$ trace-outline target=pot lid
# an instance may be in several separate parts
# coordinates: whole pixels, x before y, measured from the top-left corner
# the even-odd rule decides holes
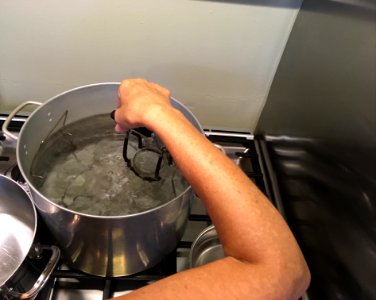
[[[0,175],[0,262],[0,287],[4,285],[14,274],[23,262],[31,247],[33,242],[36,230],[36,210],[30,198],[26,192],[19,184],[5,176]]]

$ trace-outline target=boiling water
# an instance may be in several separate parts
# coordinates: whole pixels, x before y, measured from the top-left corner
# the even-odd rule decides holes
[[[34,159],[31,174],[33,184],[44,196],[58,204],[74,211],[92,215],[107,216],[125,215],[145,211],[167,202],[182,193],[188,185],[175,166],[164,163],[160,172],[161,180],[149,182],[138,177],[127,167],[122,155],[124,135],[113,133],[114,123],[107,114],[92,117],[64,126],[46,139]],[[136,141],[130,140],[128,145],[129,153],[134,154],[138,148]],[[142,164],[148,165],[146,155]]]

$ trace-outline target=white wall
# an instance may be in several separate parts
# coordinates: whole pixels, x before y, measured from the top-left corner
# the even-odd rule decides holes
[[[174,96],[189,107],[205,127],[238,130],[253,130],[266,99],[269,87],[302,0],[253,0],[230,3],[225,1],[165,0],[158,1],[135,0],[85,0],[73,1],[43,0],[36,1],[2,0],[0,4],[0,112],[5,112],[26,100],[44,101],[60,92],[89,83],[116,81],[130,77],[144,77],[168,87]]]

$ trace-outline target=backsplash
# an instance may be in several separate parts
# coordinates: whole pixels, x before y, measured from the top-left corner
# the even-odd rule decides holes
[[[27,100],[44,101],[66,90],[90,83],[117,81],[131,77],[143,77],[166,86],[172,91],[172,95],[189,107],[205,127],[210,128],[249,131],[254,129],[266,99],[269,88],[295,18],[301,4],[301,0],[245,1],[176,1],[172,0],[160,1],[102,1],[98,0],[66,2],[57,0],[32,2],[6,0],[0,2],[0,112],[8,112],[18,104]]]

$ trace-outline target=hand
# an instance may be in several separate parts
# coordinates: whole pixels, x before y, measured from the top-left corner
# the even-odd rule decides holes
[[[115,113],[115,119],[116,123],[115,130],[117,132],[123,132],[129,129],[143,126],[148,127],[149,122],[152,118],[151,115],[157,113],[170,105],[170,92],[165,88],[155,83],[149,82],[143,79],[129,79],[121,82],[118,92],[118,107]]]

